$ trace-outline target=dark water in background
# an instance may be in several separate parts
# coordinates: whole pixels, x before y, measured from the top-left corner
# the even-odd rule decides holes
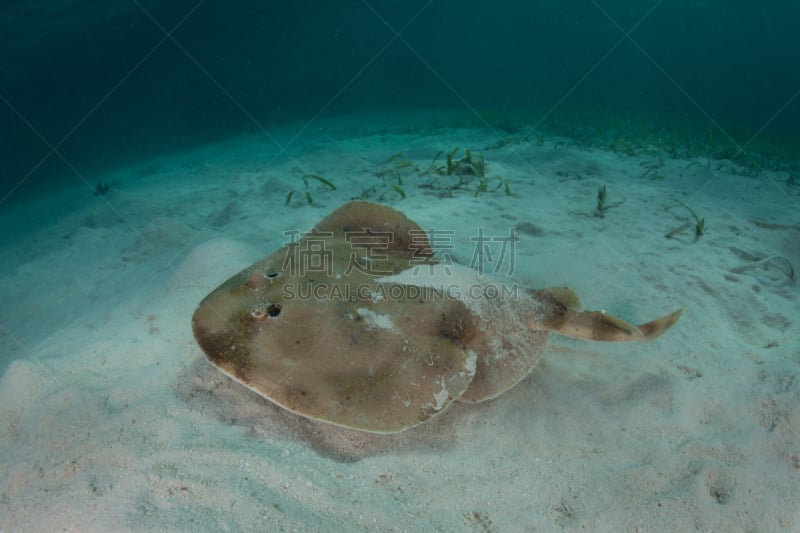
[[[696,123],[699,128],[715,129],[710,119],[741,132],[744,141],[768,124],[762,135],[795,142],[800,121],[800,82],[800,2],[725,0],[337,0],[249,1],[241,0],[171,1],[137,0],[0,1],[0,197],[23,202],[44,187],[76,180],[75,172],[50,150],[52,144],[80,172],[89,177],[103,169],[236,134],[289,121],[357,112],[414,110],[424,108],[534,110],[539,113],[597,111],[667,115]],[[25,184],[8,196],[26,176]]]

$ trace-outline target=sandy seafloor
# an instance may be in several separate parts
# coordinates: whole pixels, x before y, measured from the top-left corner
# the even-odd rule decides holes
[[[729,162],[634,156],[581,147],[556,137],[489,148],[501,135],[484,130],[437,130],[422,134],[363,131],[352,125],[321,123],[294,139],[297,128],[273,132],[285,153],[264,135],[235,139],[95,177],[111,185],[105,197],[77,178],[74,189],[42,192],[40,200],[4,212],[0,289],[3,353],[14,355],[0,382],[0,531],[125,531],[164,530],[223,531],[668,531],[769,531],[800,530],[800,299],[796,283],[774,267],[735,271],[759,259],[780,255],[800,267],[800,199],[785,185],[788,173],[764,171],[756,178]],[[653,343],[602,344],[551,336],[546,356],[531,376],[498,399],[475,406],[457,404],[428,423],[394,437],[365,436],[311,424],[268,403],[221,375],[205,358],[193,339],[189,320],[198,302],[224,279],[283,244],[283,230],[305,229],[370,185],[424,228],[456,229],[452,257],[468,264],[474,245],[469,239],[481,226],[488,235],[507,235],[513,225],[519,230],[514,279],[530,287],[570,285],[589,309],[603,309],[639,324],[684,306],[681,322]],[[440,198],[442,191],[419,186],[435,178],[424,173],[436,153],[458,146],[482,151],[489,176],[507,179],[512,193],[455,191],[452,198]],[[387,157],[401,152],[421,170],[402,169],[404,200],[376,176]],[[707,221],[707,233],[696,241],[690,231],[667,240],[663,237],[688,215],[670,199],[682,199]],[[311,183],[314,205],[303,205],[303,174],[324,175],[338,190]],[[609,203],[625,200],[602,218],[592,217],[598,187],[606,185]],[[299,190],[289,207],[283,202],[291,189]]]

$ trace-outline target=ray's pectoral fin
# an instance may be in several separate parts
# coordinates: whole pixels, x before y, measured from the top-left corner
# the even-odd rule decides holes
[[[546,309],[545,318],[540,326],[562,335],[575,338],[609,342],[640,341],[652,340],[658,337],[677,322],[683,312],[683,308],[652,321],[637,326],[617,317],[601,311],[583,311],[576,305],[577,299],[569,289],[561,288],[556,290],[544,289],[533,293],[534,298],[544,304]]]

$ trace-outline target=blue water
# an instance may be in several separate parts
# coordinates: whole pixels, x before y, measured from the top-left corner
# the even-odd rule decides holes
[[[800,52],[795,35],[800,23],[800,3],[707,0],[615,1],[605,0],[547,1],[393,1],[359,0],[275,2],[242,0],[93,2],[19,0],[0,5],[0,197],[3,203],[34,200],[44,188],[75,182],[77,173],[90,177],[118,166],[241,133],[263,131],[280,123],[361,112],[451,109],[477,122],[491,120],[491,110],[536,121],[576,113],[634,114],[652,121],[676,120],[709,136],[734,136],[740,145],[759,139],[796,146],[800,103]]]

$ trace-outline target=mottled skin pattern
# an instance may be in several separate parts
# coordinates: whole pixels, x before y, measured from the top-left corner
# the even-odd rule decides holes
[[[566,287],[524,292],[518,298],[478,301],[439,289],[444,285],[494,283],[459,265],[440,268],[423,229],[390,206],[351,201],[330,214],[295,243],[276,251],[227,280],[201,302],[192,319],[195,338],[212,365],[258,394],[298,414],[348,428],[377,433],[394,433],[413,427],[438,414],[454,401],[478,402],[497,396],[523,379],[542,357],[549,332],[590,340],[609,341],[652,340],[678,321],[680,311],[638,327],[599,311],[581,311],[579,299]],[[321,268],[306,268],[302,254],[321,247],[324,261]]]

